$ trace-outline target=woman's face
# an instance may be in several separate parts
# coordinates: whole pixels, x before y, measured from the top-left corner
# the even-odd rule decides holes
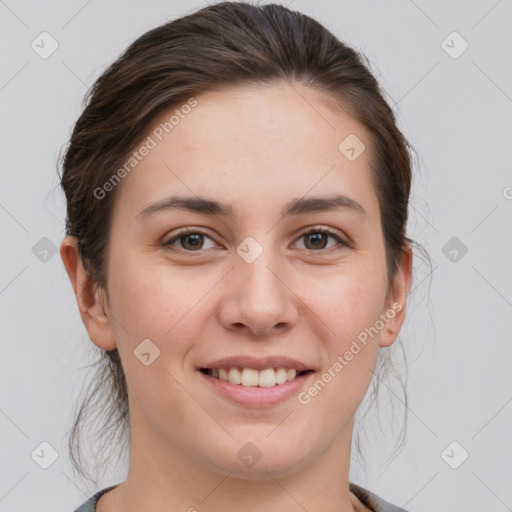
[[[405,295],[409,280],[407,267],[400,267],[394,292],[388,302],[385,252],[378,204],[370,173],[370,139],[362,126],[321,99],[319,94],[296,84],[254,88],[236,88],[198,96],[192,109],[176,107],[159,117],[144,143],[148,149],[117,187],[108,257],[108,304],[105,325],[89,331],[94,342],[103,349],[118,347],[128,383],[132,437],[153,456],[172,453],[218,471],[248,476],[269,470],[282,475],[314,462],[328,450],[336,450],[350,442],[353,416],[370,383],[379,347],[392,344],[403,319]],[[241,374],[233,370],[229,378],[263,386],[246,386],[222,381],[219,368],[249,368]],[[311,371],[295,379],[271,386],[273,378],[293,377],[293,368]],[[260,368],[286,368],[289,372],[254,371]],[[200,370],[215,369],[210,376]],[[226,362],[223,358],[247,358]]]

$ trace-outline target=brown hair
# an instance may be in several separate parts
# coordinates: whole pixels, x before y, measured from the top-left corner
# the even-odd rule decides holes
[[[103,290],[107,289],[106,261],[112,210],[117,190],[112,190],[99,201],[94,191],[106,183],[148,133],[154,120],[162,111],[186,102],[190,98],[224,86],[299,83],[322,93],[341,107],[369,131],[372,151],[372,180],[379,201],[385,245],[388,282],[392,282],[405,247],[416,243],[406,236],[411,177],[410,146],[396,125],[396,119],[369,67],[366,57],[343,43],[316,20],[277,4],[257,5],[240,2],[221,2],[162,25],[145,33],[129,46],[116,61],[105,70],[85,96],[86,107],[76,123],[62,165],[61,185],[67,198],[66,234],[76,237],[80,256],[95,285]],[[83,419],[96,408],[107,412],[102,432],[110,432],[110,439],[103,435],[100,453],[119,435],[129,428],[128,398],[125,378],[117,349],[100,352],[94,383],[76,415],[69,440],[69,450],[74,467],[83,477],[82,450],[79,440]],[[390,366],[389,352],[380,350],[379,367],[372,392],[377,396],[377,384]]]

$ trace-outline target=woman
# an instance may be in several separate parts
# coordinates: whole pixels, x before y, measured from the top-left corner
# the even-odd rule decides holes
[[[402,510],[348,480],[354,415],[369,387],[382,348],[392,346],[403,323],[412,267],[412,241],[405,235],[411,176],[409,148],[376,81],[358,55],[313,19],[282,6],[223,2],[153,29],[135,41],[92,87],[86,108],[76,124],[62,166],[61,182],[67,198],[66,236],[60,250],[89,338],[103,351],[118,419],[130,432],[130,464],[126,481],[98,492],[76,511],[285,511],[389,511]]]

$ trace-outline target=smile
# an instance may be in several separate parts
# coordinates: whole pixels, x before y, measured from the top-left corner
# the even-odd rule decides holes
[[[312,370],[299,371],[293,368],[269,368],[260,370],[252,368],[240,368],[235,367],[231,368],[205,368],[200,370],[205,374],[210,376],[235,385],[239,385],[247,387],[270,387],[279,386],[292,381],[298,377],[312,371]]]
[[[285,369],[281,367],[258,370],[251,368],[244,368],[233,367],[213,369],[202,368],[196,373],[203,378],[205,383],[214,394],[238,405],[253,408],[266,408],[278,405],[296,397],[298,393],[304,390],[316,372],[312,370]]]

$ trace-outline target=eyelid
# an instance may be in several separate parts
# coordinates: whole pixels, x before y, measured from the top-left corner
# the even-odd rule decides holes
[[[172,244],[179,240],[182,237],[188,234],[199,234],[205,237],[209,238],[216,243],[212,236],[211,236],[202,228],[186,227],[178,231],[178,232],[168,239],[163,241],[161,244],[164,248],[171,251],[185,253],[189,254],[198,253],[204,252],[204,250],[193,251],[180,248],[172,247],[171,243]]]
[[[353,244],[348,240],[346,236],[341,235],[339,232],[327,227],[320,225],[315,226],[309,226],[302,229],[299,233],[297,240],[301,239],[304,235],[315,233],[322,233],[332,237],[338,242],[338,246],[333,247],[326,249],[321,249],[317,251],[305,249],[308,253],[313,254],[318,253],[319,255],[329,253],[340,249],[344,247],[354,248]]]
[[[309,249],[303,249],[311,254],[316,253],[329,253],[334,250],[338,250],[344,247],[353,248],[353,244],[346,237],[331,229],[321,225],[309,226],[300,230],[294,243],[307,234],[318,233],[322,233],[332,237],[337,241],[338,245],[339,246],[326,249],[313,250]],[[162,246],[172,251],[190,254],[195,253],[200,253],[206,250],[202,249],[195,251],[172,247],[171,244],[176,242],[182,237],[188,234],[199,234],[208,238],[209,238],[216,243],[212,236],[206,233],[203,228],[186,227],[179,231],[166,241],[162,242]]]

